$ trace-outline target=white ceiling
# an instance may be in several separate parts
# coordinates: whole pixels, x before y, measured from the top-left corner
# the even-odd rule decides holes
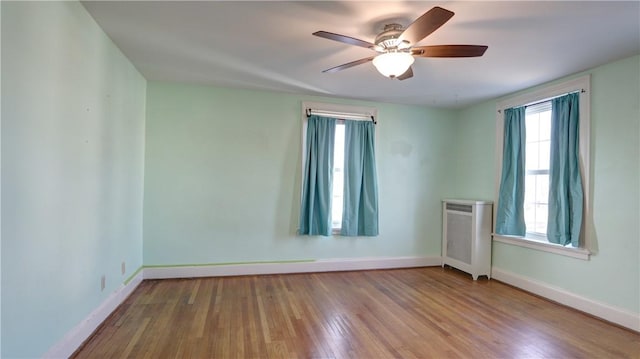
[[[640,1],[493,2],[475,1],[429,2],[298,1],[288,2],[262,1],[171,2],[157,1],[89,1],[82,3],[108,35],[148,80],[172,81],[368,100],[395,103],[457,108],[493,98],[629,56],[640,53]],[[455,16],[442,27],[422,41],[418,45],[455,44],[489,45],[485,55],[479,58],[434,59],[417,58],[413,66],[414,77],[404,81],[386,79],[369,63],[334,73],[321,73],[326,69],[375,54],[370,50],[313,36],[313,32],[321,30],[342,34],[371,42],[386,23],[398,22],[406,26],[435,5],[455,12]]]

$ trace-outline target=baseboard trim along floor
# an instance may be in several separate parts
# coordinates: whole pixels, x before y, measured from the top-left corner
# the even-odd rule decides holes
[[[134,276],[129,279],[103,301],[101,305],[94,310],[83,320],[66,334],[63,339],[50,348],[43,356],[45,358],[68,358],[85,342],[100,325],[138,286],[143,281],[143,270],[138,270]]]
[[[640,332],[640,315],[623,309],[614,307],[567,291],[533,279],[509,272],[499,268],[492,267],[492,277],[497,280],[564,305],[600,318],[635,331]]]

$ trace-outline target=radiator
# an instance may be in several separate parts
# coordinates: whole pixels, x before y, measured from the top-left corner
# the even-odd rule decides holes
[[[443,200],[443,219],[442,266],[448,265],[471,274],[474,280],[483,275],[490,279],[491,273],[491,237],[492,215],[492,203],[486,201],[464,200]]]

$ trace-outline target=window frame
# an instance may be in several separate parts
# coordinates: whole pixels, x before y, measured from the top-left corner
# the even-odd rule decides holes
[[[585,75],[573,79],[545,86],[535,90],[526,92],[498,101],[496,105],[496,168],[494,200],[496,204],[494,208],[494,229],[495,225],[502,167],[504,132],[504,109],[538,103],[576,91],[580,91],[580,132],[579,136],[580,168],[582,177],[584,198],[583,199],[583,218],[580,239],[580,247],[567,247],[549,242],[533,236],[510,236],[493,233],[493,241],[559,254],[579,259],[588,260],[591,254],[591,240],[589,230],[592,226],[590,192],[590,95],[591,91],[590,80],[590,75]]]
[[[306,157],[305,155],[307,130],[308,124],[307,109],[312,109],[318,111],[322,111],[349,114],[362,114],[362,116],[341,116],[343,117],[326,116],[335,118],[339,120],[352,120],[371,121],[370,116],[374,117],[377,123],[379,123],[378,112],[377,108],[373,107],[349,105],[331,103],[304,101],[301,104],[302,112],[301,110],[302,117],[301,146],[300,151],[301,157],[300,182],[299,180],[300,194],[300,198],[302,198],[303,188],[303,183],[302,178],[304,178],[305,164]],[[336,228],[332,226],[331,234],[335,236],[341,234],[341,227]],[[378,131],[376,131],[375,140],[377,143],[378,139]]]

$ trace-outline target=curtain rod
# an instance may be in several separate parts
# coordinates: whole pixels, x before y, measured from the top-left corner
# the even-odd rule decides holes
[[[516,106],[519,107],[528,107],[537,105],[542,103],[547,102],[555,98],[565,96],[569,94],[576,93],[586,93],[586,90],[582,89],[578,90],[572,91],[559,95],[550,97],[533,103],[529,103],[522,106]],[[498,110],[498,114],[502,112],[502,110]]]
[[[340,112],[336,111],[316,110],[309,108],[305,109],[307,117],[310,117],[312,114],[319,115],[333,116],[334,117],[356,119],[371,120],[375,125],[377,122],[374,117],[375,116],[365,113],[360,113]]]

